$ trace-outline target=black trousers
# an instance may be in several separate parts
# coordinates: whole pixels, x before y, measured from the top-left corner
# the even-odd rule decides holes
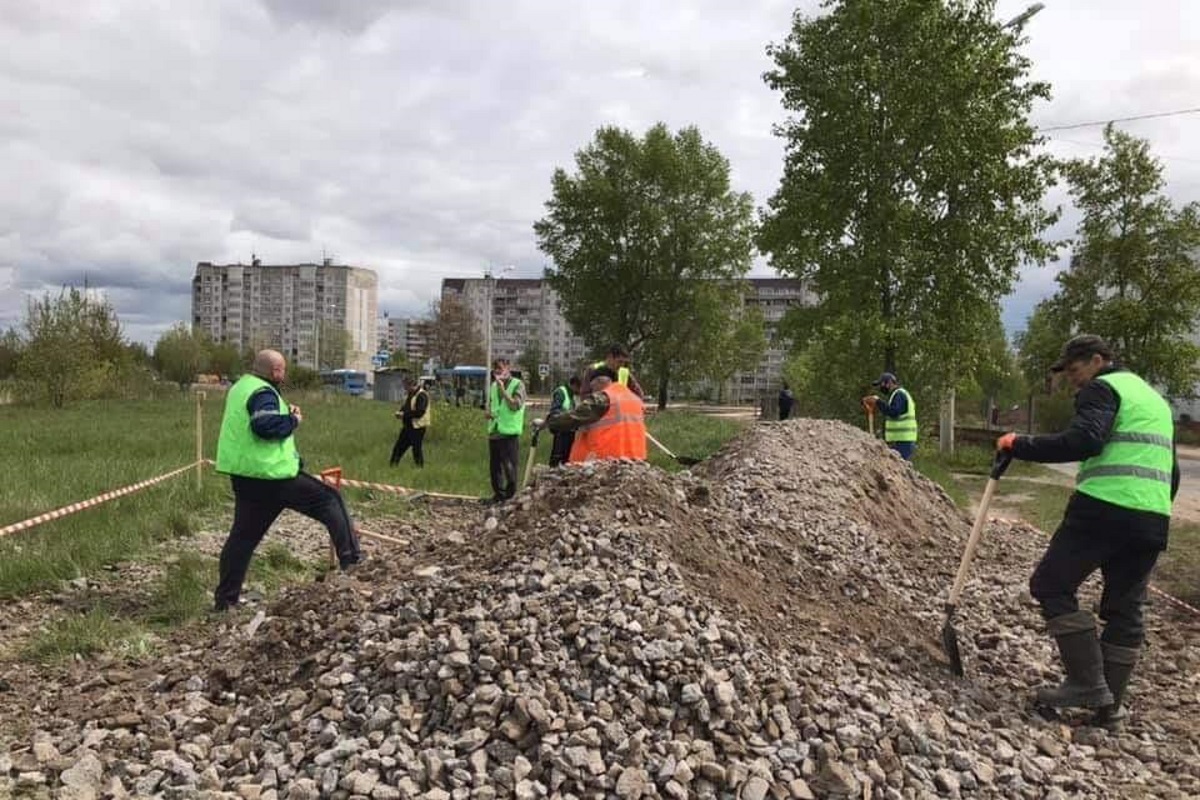
[[[393,447],[390,459],[390,465],[397,465],[411,446],[413,453],[413,460],[417,467],[424,467],[423,442],[426,428],[417,428],[403,427]]]
[[[518,485],[517,479],[519,456],[519,435],[489,438],[490,477],[494,500],[506,500],[514,496]]]
[[[224,608],[238,601],[253,552],[273,522],[284,509],[290,509],[322,523],[328,530],[342,568],[359,561],[361,555],[351,519],[339,492],[311,475],[300,473],[296,478],[281,480],[270,480],[230,476],[235,500],[234,519],[229,535],[222,549],[219,562],[219,582],[214,594],[215,607]]]
[[[574,441],[575,435],[575,431],[568,431],[566,432],[554,434],[549,462],[549,466],[555,467],[568,462],[570,451]]]
[[[1151,573],[1161,550],[1157,536],[1142,536],[1134,519],[1106,519],[1096,511],[1105,505],[1089,498],[1079,501],[1076,494],[1068,506],[1067,512],[1030,580],[1030,593],[1040,603],[1043,617],[1049,619],[1077,611],[1079,607],[1076,595],[1079,586],[1098,568],[1102,574],[1103,584],[1099,615],[1105,623],[1101,637],[1104,642],[1123,647],[1140,647],[1145,637],[1142,610]],[[1117,513],[1126,517],[1138,513],[1122,510]]]

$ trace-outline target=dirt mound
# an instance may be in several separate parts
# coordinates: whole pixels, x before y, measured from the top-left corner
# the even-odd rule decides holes
[[[1134,688],[1135,722],[1122,735],[1041,720],[1024,708],[1028,686],[1053,674],[1049,649],[1023,584],[1042,541],[1036,531],[993,524],[965,597],[961,624],[971,680],[951,680],[937,645],[942,601],[970,524],[939,489],[865,434],[838,423],[798,420],[756,426],[692,472],[670,476],[642,463],[612,462],[545,472],[509,505],[426,525],[406,552],[382,551],[358,574],[288,591],[263,617],[236,616],[213,626],[206,638],[151,662],[91,664],[43,684],[33,735],[0,757],[0,780],[34,791],[57,785],[75,797],[142,795],[262,798],[403,798],[676,797],[1187,797],[1200,795],[1200,759],[1196,738],[1195,628],[1155,607],[1151,652]]]

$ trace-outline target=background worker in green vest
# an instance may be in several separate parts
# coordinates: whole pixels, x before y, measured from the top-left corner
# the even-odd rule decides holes
[[[499,503],[508,500],[515,494],[518,484],[519,438],[524,428],[525,406],[525,389],[522,381],[511,375],[509,359],[499,358],[493,361],[489,405],[486,414],[488,420],[489,454],[491,485],[494,492],[490,502]]]
[[[219,558],[219,580],[214,596],[214,610],[224,611],[238,603],[244,579],[254,550],[283,508],[291,509],[326,525],[343,571],[362,559],[351,518],[339,493],[319,479],[301,471],[301,462],[293,435],[304,419],[299,407],[285,403],[277,389],[286,377],[286,361],[278,351],[264,350],[257,354],[250,373],[243,376],[228,390],[217,449],[216,471],[230,476],[235,503],[233,524]]]
[[[400,411],[395,412],[395,416],[402,420],[402,429],[392,450],[390,461],[391,466],[398,465],[406,451],[412,447],[414,463],[420,468],[424,467],[423,442],[425,433],[432,419],[432,412],[426,387],[421,385],[416,377],[409,375],[405,380],[407,394]]]
[[[1062,521],[1031,578],[1030,589],[1057,644],[1067,677],[1060,686],[1038,689],[1037,702],[1045,706],[1096,708],[1098,722],[1112,728],[1125,716],[1121,704],[1145,637],[1142,606],[1152,570],[1161,551],[1166,548],[1172,502],[1179,485],[1172,413],[1166,401],[1144,380],[1115,363],[1112,349],[1101,337],[1080,334],[1067,342],[1052,370],[1061,373],[1075,390],[1075,414],[1066,430],[1054,435],[1028,436],[1007,433],[997,441],[997,448],[1019,459],[1040,462],[1082,462]],[[1106,625],[1098,640],[1093,613],[1080,609],[1075,593],[1084,580],[1099,568],[1104,582],[1099,612]]]
[[[630,367],[631,359],[628,351],[622,344],[613,344],[608,349],[603,360],[595,362],[589,369],[593,370],[602,367],[609,367],[617,376],[617,382],[627,387],[640,398],[644,400],[644,391],[633,374]]]
[[[917,440],[917,427],[916,404],[909,392],[901,387],[895,375],[885,371],[873,385],[881,388],[887,396],[886,400],[871,394],[862,398],[863,407],[870,413],[881,413],[884,418],[884,438],[889,447],[896,451],[906,460],[911,460],[914,454]]]
[[[581,388],[581,382],[579,376],[572,376],[568,382],[559,386],[553,391],[551,405],[547,416],[563,413],[569,413],[577,404]],[[553,442],[548,466],[555,467],[567,462],[575,436],[574,430],[554,433]]]

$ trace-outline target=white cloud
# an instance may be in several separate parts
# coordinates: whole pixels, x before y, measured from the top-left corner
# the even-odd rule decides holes
[[[16,266],[16,287],[24,291],[83,280],[105,287],[132,335],[148,339],[189,313],[190,281],[196,261],[247,261],[252,250],[266,261],[315,260],[323,252],[380,271],[380,306],[396,314],[423,313],[443,276],[477,275],[491,265],[514,263],[524,275],[538,274],[544,264],[530,226],[542,213],[553,168],[566,166],[601,124],[620,124],[640,131],[660,120],[674,128],[694,123],[731,160],[735,185],[765,204],[781,172],[782,145],[769,131],[784,115],[760,75],[771,66],[763,48],[786,37],[794,4],[775,0],[581,3],[406,0],[187,0],[171,4],[116,0],[85,0],[79,3],[4,3],[0,12],[0,96],[7,98],[0,126],[0,180],[11,189],[0,198],[0,264]],[[1043,125],[1194,106],[1200,66],[1200,4],[1177,1],[1055,0],[1027,26],[1037,76],[1054,83],[1055,100],[1035,113]],[[1194,199],[1200,186],[1200,117],[1183,117],[1128,124],[1166,154],[1171,191],[1179,200]],[[1029,273],[1007,308],[1010,325],[1051,286],[1053,267]],[[1095,155],[1096,128],[1063,133],[1052,147],[1061,155]],[[1029,5],[1023,0],[1001,0],[996,16],[1007,20]],[[12,304],[0,303],[0,324],[15,322]],[[803,0],[806,14],[820,10],[817,0]]]

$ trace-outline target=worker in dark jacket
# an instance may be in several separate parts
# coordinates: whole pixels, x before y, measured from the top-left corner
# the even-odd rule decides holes
[[[557,387],[552,394],[552,398],[548,416],[570,412],[579,400],[581,388],[581,379],[577,376],[572,376],[567,383]],[[575,430],[565,430],[553,434],[553,440],[549,463],[552,468],[567,462],[575,436]]]
[[[1057,644],[1066,675],[1060,686],[1038,689],[1037,702],[1043,706],[1095,708],[1098,723],[1115,727],[1125,715],[1121,705],[1145,638],[1142,607],[1152,569],[1167,542],[1172,502],[1179,485],[1172,414],[1167,402],[1144,380],[1115,363],[1112,349],[1100,336],[1082,335],[1069,339],[1051,370],[1062,373],[1076,391],[1074,416],[1064,433],[1031,437],[1008,432],[997,441],[997,449],[1010,451],[1014,458],[1045,463],[1082,462],[1063,519],[1031,579],[1030,589]],[[1079,608],[1076,590],[1098,568],[1104,578],[1099,613],[1104,622],[1103,633],[1097,638],[1097,623],[1091,612]]]
[[[233,523],[219,558],[219,579],[214,598],[215,611],[224,611],[237,604],[253,552],[277,516],[287,507],[322,523],[327,529],[342,570],[359,562],[361,555],[352,520],[338,491],[303,471],[293,436],[303,419],[300,407],[284,403],[278,389],[286,375],[286,359],[278,352],[265,349],[256,355],[251,372],[241,377],[228,391],[217,448],[216,472],[230,475],[235,502]]]
[[[419,469],[424,467],[423,440],[432,416],[427,389],[413,376],[408,376],[405,381],[407,393],[401,409],[394,414],[402,420],[402,429],[393,447],[389,463],[392,467],[398,465],[409,448],[412,448],[414,462]]]

